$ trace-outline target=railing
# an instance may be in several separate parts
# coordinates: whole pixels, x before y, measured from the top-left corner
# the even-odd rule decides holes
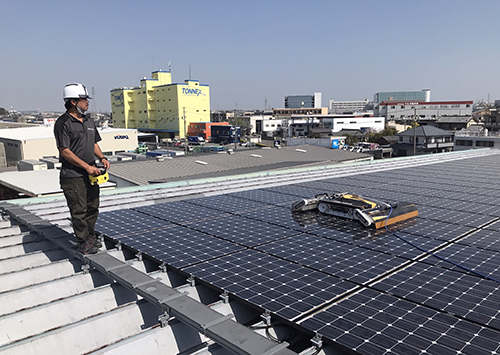
[[[474,132],[460,131],[456,131],[455,133],[455,137],[500,137],[500,132]]]

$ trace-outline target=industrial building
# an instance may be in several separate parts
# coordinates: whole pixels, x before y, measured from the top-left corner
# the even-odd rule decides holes
[[[376,106],[375,105],[374,116],[384,116],[388,121],[393,120],[397,121],[412,120],[437,120],[443,116],[472,116],[473,101],[434,101],[430,102],[424,101],[410,101],[397,100],[393,101],[385,101]]]
[[[364,111],[369,103],[368,99],[360,101],[335,101],[332,99],[329,100],[329,105],[328,109],[330,114],[342,114],[358,112]]]
[[[189,123],[194,122],[210,122],[210,94],[208,85],[201,84],[196,80],[187,80],[183,83],[172,83],[170,71],[154,71],[150,79],[144,78],[140,81],[140,85],[136,87],[122,87],[111,90],[111,103],[113,118],[113,126],[117,128],[133,128],[148,132],[157,132],[163,137],[185,137]]]
[[[302,115],[324,115],[328,114],[328,109],[327,107],[323,107],[321,108],[285,108],[273,109],[272,111],[272,115],[278,118],[283,117],[281,116]]]
[[[4,144],[6,160],[8,165],[14,165],[21,160],[33,159],[37,160],[49,156],[60,156],[56,144],[53,130],[53,126],[37,126],[35,127],[29,127],[5,129],[0,129],[0,142]],[[133,150],[138,146],[137,130],[131,129],[97,128],[102,140],[99,145],[103,153],[107,156],[126,151]]]
[[[322,108],[322,93],[318,92],[311,95],[295,95],[285,96],[284,103],[285,108]]]
[[[430,102],[430,89],[424,89],[420,91],[411,91],[389,92],[379,92],[374,94],[374,104],[377,105],[385,101],[421,101]]]
[[[321,128],[325,132],[333,133],[348,129],[351,130],[355,130],[368,131],[366,130],[380,131],[385,128],[385,117],[374,117],[368,114],[364,115],[360,114],[347,114],[345,115],[292,115],[286,124],[289,137],[296,136],[306,136],[311,131]]]

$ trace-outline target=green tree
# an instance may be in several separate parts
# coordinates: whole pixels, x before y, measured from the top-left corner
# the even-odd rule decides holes
[[[373,133],[368,133],[366,136],[366,141],[372,143],[376,143],[383,135],[382,133],[372,132]]]
[[[0,107],[0,115],[7,115],[8,113],[8,111],[2,107]]]
[[[309,131],[307,137],[310,138],[321,138],[321,134],[319,132]]]
[[[369,132],[366,136],[366,139],[368,142],[375,143],[381,138],[385,136],[392,136],[396,134],[397,132],[396,128],[392,127],[389,127],[379,132],[373,131]]]
[[[345,138],[346,136],[345,144],[348,145],[353,145],[359,141],[357,137],[349,134],[344,134]]]
[[[381,132],[382,136],[393,136],[397,134],[397,129],[394,127],[387,127]]]

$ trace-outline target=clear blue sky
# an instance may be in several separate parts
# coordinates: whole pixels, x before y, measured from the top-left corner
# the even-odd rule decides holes
[[[118,87],[139,85],[140,79],[159,69],[166,70],[171,60],[173,82],[182,82],[189,77],[189,66],[192,78],[211,87],[211,109],[263,109],[267,98],[268,107],[283,107],[284,95],[323,93],[323,106],[328,106],[328,100],[372,100],[374,92],[431,89],[431,100],[475,100],[500,99],[500,0],[431,0],[409,1],[402,0],[284,1],[209,1],[131,1],[78,1],[0,0],[0,108],[23,110],[63,110],[62,89],[67,82],[80,82],[95,90],[95,104],[100,111],[110,111],[110,90]]]

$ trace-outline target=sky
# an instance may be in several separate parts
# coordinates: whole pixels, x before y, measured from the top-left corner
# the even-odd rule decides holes
[[[455,100],[492,101],[500,99],[499,61],[500,53],[500,0],[365,0],[243,1],[233,0],[175,1],[89,0],[78,2],[47,0],[0,0],[0,108],[20,110],[63,111],[62,89],[66,83],[81,82],[95,95],[89,106],[102,112],[111,110],[110,89],[138,85],[143,77],[150,78],[154,70],[167,70],[171,61],[172,82],[181,83],[190,77],[210,86],[211,110],[218,110],[279,108],[284,106],[284,97],[288,95],[312,95],[316,92],[322,92],[322,106],[327,107],[330,100],[373,100],[373,93],[387,91],[419,91],[427,88],[431,90],[431,100]]]

